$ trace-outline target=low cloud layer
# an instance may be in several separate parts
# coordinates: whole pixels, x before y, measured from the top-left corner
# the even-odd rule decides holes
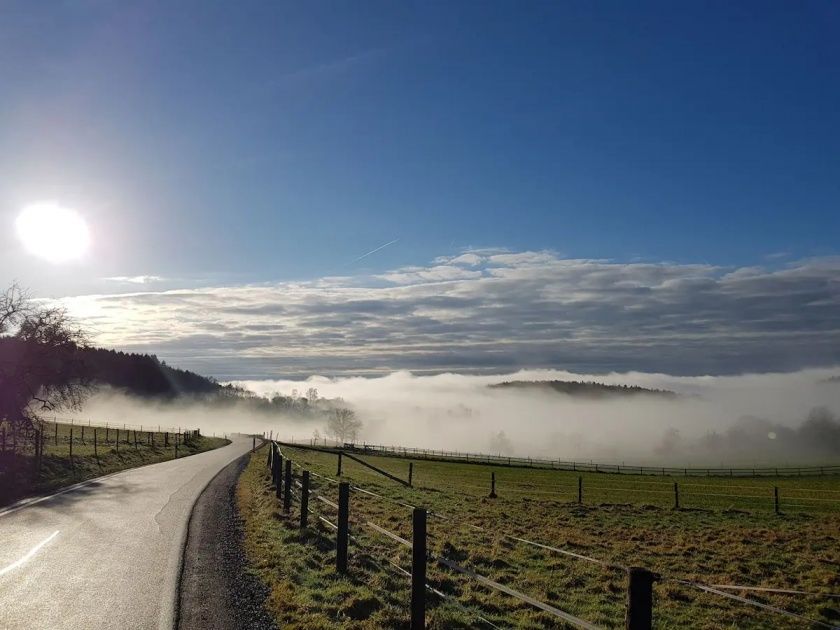
[[[836,464],[840,455],[840,383],[827,380],[835,371],[809,370],[795,373],[713,377],[686,377],[639,373],[597,375],[541,370],[531,370],[493,376],[444,373],[425,377],[399,372],[377,377],[313,377],[303,380],[264,380],[239,383],[262,395],[302,393],[316,387],[321,397],[344,400],[340,405],[352,407],[364,424],[358,440],[370,443],[611,463],[689,466],[704,466]],[[310,439],[316,430],[324,435],[326,419],[293,417],[275,413],[260,413],[245,405],[182,402],[150,403],[105,393],[88,402],[80,417],[119,423],[201,427],[205,433],[270,432],[281,438]],[[679,397],[640,396],[591,399],[542,390],[500,389],[487,386],[509,380],[551,380],[587,380],[673,390]]]
[[[394,370],[495,372],[523,367],[554,367],[589,372],[636,370],[677,374],[727,374],[789,370],[840,364],[840,257],[803,260],[780,267],[723,268],[710,265],[630,263],[562,258],[551,252],[513,252],[498,250],[472,250],[422,266],[409,267],[374,276],[324,278],[312,281],[77,297],[64,300],[73,313],[93,329],[97,343],[156,354],[175,364],[226,379],[386,372]]]
[[[368,442],[476,452],[504,452],[515,455],[634,464],[669,464],[688,466],[825,463],[836,462],[840,454],[840,384],[827,382],[829,370],[808,370],[795,373],[713,377],[686,377],[641,373],[581,374],[550,370],[530,370],[507,374],[484,376],[447,373],[431,376],[417,376],[403,371],[375,378],[356,377],[340,378],[311,377],[305,381],[248,381],[241,384],[261,394],[301,392],[315,386],[323,397],[345,399],[365,422],[360,439]],[[555,380],[586,380],[664,389],[681,394],[675,398],[643,396],[590,399],[546,391],[489,388],[491,384],[512,380]],[[304,439],[310,436],[309,427],[276,421],[265,429]],[[829,423],[802,426],[817,409],[816,416],[829,419]]]

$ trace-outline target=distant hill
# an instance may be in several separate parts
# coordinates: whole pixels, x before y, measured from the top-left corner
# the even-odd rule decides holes
[[[610,385],[594,382],[553,380],[555,381],[510,381],[488,386],[495,389],[512,389],[550,391],[571,396],[594,398],[600,398],[634,396],[653,396],[667,398],[675,398],[679,395],[672,391],[657,389],[651,389],[638,386],[618,385]]]
[[[152,355],[136,354],[98,348],[77,348],[72,355],[72,366],[68,371],[68,376],[88,382],[92,385],[105,385],[137,396],[148,397],[174,397],[182,395],[198,395],[215,393],[221,390],[221,386],[214,380],[192,372],[171,367]],[[20,345],[13,338],[3,337],[0,341],[0,361],[14,364]],[[66,355],[52,360],[70,360]]]

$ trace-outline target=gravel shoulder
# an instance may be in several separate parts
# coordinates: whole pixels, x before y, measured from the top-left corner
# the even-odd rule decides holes
[[[268,590],[247,569],[247,562],[242,544],[243,535],[241,522],[236,505],[236,487],[238,479],[248,460],[247,454],[233,462],[221,471],[204,490],[195,504],[190,520],[180,584],[176,628],[183,630],[216,630],[269,629],[277,627],[265,611],[263,605]]]

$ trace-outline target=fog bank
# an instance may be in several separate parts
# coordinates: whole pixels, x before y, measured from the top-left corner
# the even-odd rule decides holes
[[[260,395],[302,393],[316,387],[321,398],[343,398],[365,424],[358,440],[373,443],[611,463],[696,466],[829,463],[840,461],[840,382],[828,382],[840,369],[812,369],[794,373],[688,377],[633,372],[597,375],[551,370],[528,370],[491,376],[452,374],[418,376],[403,371],[380,377],[329,378],[316,375],[304,380],[265,380],[236,382]],[[324,434],[324,421],[252,412],[241,405],[222,405],[205,402],[145,402],[103,392],[89,400],[80,416],[119,423],[201,427],[206,434],[272,431],[283,438],[309,439],[315,431]],[[677,399],[637,396],[593,400],[540,390],[491,389],[487,385],[514,380],[572,380],[631,385],[670,390],[681,394]]]
[[[479,452],[506,452],[513,455],[640,464],[723,465],[772,463],[776,464],[839,461],[840,453],[840,427],[830,414],[828,428],[801,427],[814,407],[823,407],[831,414],[840,412],[840,383],[826,381],[840,370],[818,369],[793,373],[687,377],[635,372],[598,375],[552,370],[526,370],[492,377],[446,373],[432,376],[417,376],[399,371],[382,377],[329,378],[314,376],[304,381],[281,380],[247,381],[238,383],[262,395],[316,387],[322,396],[345,398],[365,422],[362,438],[368,442]],[[487,385],[514,380],[571,380],[633,385],[670,390],[682,395],[676,399],[643,396],[593,400],[537,390],[490,389]],[[294,429],[295,437],[308,437],[304,429]]]

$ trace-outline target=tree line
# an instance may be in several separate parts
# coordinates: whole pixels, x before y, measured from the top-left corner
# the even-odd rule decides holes
[[[617,396],[656,396],[668,398],[674,398],[678,396],[675,392],[668,390],[647,388],[633,385],[612,385],[589,381],[574,381],[552,380],[550,381],[510,381],[489,385],[490,388],[507,389],[525,389],[548,390],[569,395],[598,398]]]
[[[84,330],[75,324],[64,309],[35,302],[19,286],[13,285],[0,295],[0,424],[18,439],[25,441],[32,438],[36,425],[43,415],[62,409],[80,409],[85,398],[99,387],[106,386],[131,396],[169,400],[190,399],[221,405],[235,405],[257,413],[281,415],[313,420],[326,420],[326,433],[342,440],[354,440],[362,423],[341,399],[327,399],[319,396],[317,389],[311,387],[303,394],[294,389],[289,396],[277,392],[265,397],[233,384],[222,385],[214,379],[170,366],[154,355],[133,353],[92,347]]]

